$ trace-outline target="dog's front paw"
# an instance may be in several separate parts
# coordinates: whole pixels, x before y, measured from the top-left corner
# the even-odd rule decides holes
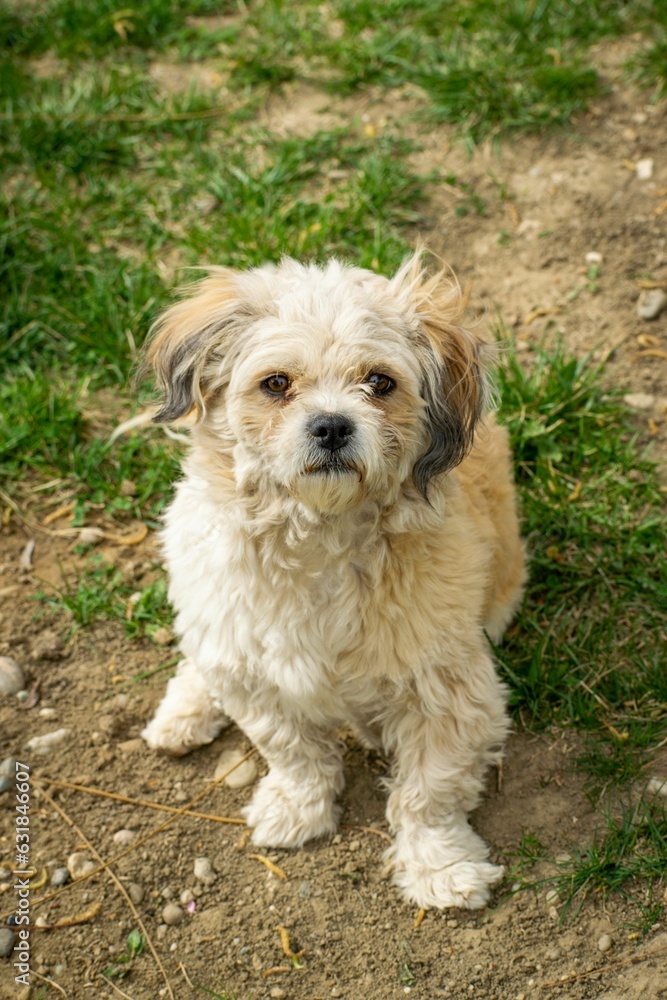
[[[477,910],[488,903],[491,888],[503,877],[504,869],[485,860],[486,847],[472,830],[467,828],[469,852],[462,848],[461,830],[451,840],[448,831],[435,828],[423,827],[409,836],[403,831],[399,831],[395,843],[387,852],[385,857],[393,872],[394,882],[399,886],[405,899],[423,908],[443,908],[454,907]]]
[[[179,757],[211,741],[217,736],[219,731],[219,727],[201,727],[200,720],[189,717],[160,717],[160,713],[143,729],[140,735],[152,749],[157,750],[170,756]]]
[[[433,870],[411,866],[395,870],[394,881],[401,889],[404,898],[422,908],[442,908],[455,907],[467,909],[479,909],[486,905],[489,899],[491,887],[502,878],[505,868],[486,862],[457,862],[443,869]]]
[[[173,756],[181,756],[198,747],[212,742],[230,721],[209,691],[200,675],[188,661],[182,661],[176,676],[170,680],[166,693],[154,717],[141,733],[142,738],[153,748]]]
[[[292,848],[301,846],[309,840],[336,833],[339,809],[334,803],[331,791],[327,786],[310,788],[307,792],[269,772],[260,782],[249,806],[242,810],[249,827],[253,827],[252,840],[257,846]]]

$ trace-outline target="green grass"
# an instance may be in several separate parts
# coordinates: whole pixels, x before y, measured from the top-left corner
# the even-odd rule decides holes
[[[513,699],[525,722],[546,724],[550,721],[619,733],[617,738],[648,743],[664,726],[661,709],[667,699],[667,685],[662,660],[667,634],[667,568],[662,557],[667,548],[667,523],[663,497],[652,462],[639,451],[620,401],[603,388],[602,371],[557,352],[539,352],[528,372],[510,354],[501,370],[502,413],[512,435],[523,501],[523,516],[530,554],[531,586],[518,625],[500,653],[513,689]],[[633,714],[642,718],[635,726]]]
[[[556,891],[555,901],[562,921],[579,913],[587,897],[592,893],[601,895],[603,902],[611,894],[619,894],[630,903],[635,915],[627,926],[644,936],[661,920],[667,908],[664,897],[667,849],[667,814],[664,801],[658,796],[650,796],[633,803],[623,799],[612,808],[607,806],[603,814],[603,824],[584,847],[572,846],[569,854],[557,862],[545,862],[546,849],[530,835],[524,835],[516,855],[510,877],[520,879],[516,891],[527,890]],[[526,871],[538,862],[549,872],[539,879],[531,879]]]
[[[291,255],[318,260],[334,254],[386,274],[396,268],[415,236],[430,226],[428,195],[433,180],[456,189],[455,214],[485,215],[490,209],[472,184],[447,171],[440,178],[418,176],[409,159],[419,142],[408,140],[403,122],[370,135],[358,121],[307,136],[276,135],[257,121],[268,96],[293,79],[317,86],[331,94],[382,94],[395,107],[420,108],[409,133],[446,121],[468,142],[511,131],[545,131],[566,124],[606,87],[590,56],[593,43],[642,31],[626,71],[657,97],[666,87],[667,14],[658,0],[513,0],[505,5],[486,0],[391,0],[380,6],[367,0],[223,3],[218,0],[150,0],[127,11],[110,0],[52,0],[47,8],[10,1],[0,11],[0,363],[0,480],[18,507],[74,501],[74,526],[99,522],[118,531],[138,519],[155,528],[178,473],[180,446],[153,430],[134,431],[109,445],[110,430],[150,397],[129,387],[145,331],[192,266],[207,262],[245,267]],[[578,763],[596,805],[613,788],[638,782],[665,732],[666,534],[663,499],[650,458],[640,451],[622,405],[603,387],[606,374],[557,350],[537,353],[526,367],[508,352],[500,372],[504,419],[512,434],[531,562],[531,582],[521,615],[498,654],[518,721],[534,730],[554,725],[584,733]],[[43,600],[71,628],[88,628],[101,619],[122,623],[128,638],[143,638],[171,621],[163,577],[139,587],[92,553],[84,570]],[[599,837],[566,874],[572,899],[595,887],[626,891],[641,877],[655,885],[653,858],[665,832],[654,802],[632,842],[626,814],[611,812]],[[220,93],[161,93],[148,70],[156,57],[164,63],[208,60],[225,82]],[[594,295],[598,276],[590,271],[586,287]],[[533,849],[527,840],[522,855],[527,866]]]
[[[169,627],[173,617],[172,611],[167,599],[167,585],[165,577],[161,574],[151,583],[140,589],[133,583],[126,580],[121,569],[97,555],[91,555],[86,569],[73,579],[64,577],[62,586],[39,594],[38,598],[47,607],[59,613],[66,612],[73,628],[85,628],[100,620],[123,622],[126,635],[131,638],[141,636],[153,637],[159,628]]]

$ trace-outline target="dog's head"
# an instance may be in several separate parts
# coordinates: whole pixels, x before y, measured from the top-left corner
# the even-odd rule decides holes
[[[333,261],[321,267],[284,260],[280,265],[241,272],[216,268],[156,322],[145,360],[154,369],[166,397],[154,420],[169,422],[197,410],[200,444],[232,454],[237,481],[242,488],[286,492],[312,510],[337,514],[369,497],[382,504],[396,497],[401,485],[411,482],[425,499],[431,479],[458,464],[469,450],[485,396],[482,342],[461,328],[462,298],[458,284],[444,272],[428,278],[422,271],[421,254],[414,255],[391,280]]]

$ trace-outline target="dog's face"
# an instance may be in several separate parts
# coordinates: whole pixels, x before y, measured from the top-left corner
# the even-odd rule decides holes
[[[424,279],[417,255],[391,280],[332,262],[322,268],[285,261],[277,267],[239,273],[219,268],[198,286],[193,296],[173,307],[158,322],[148,356],[167,395],[156,421],[174,420],[196,407],[208,448],[232,451],[238,485],[250,489],[278,489],[313,510],[338,514],[368,497],[382,504],[395,498],[402,484],[412,482],[425,498],[430,478],[458,463],[468,450],[483,401],[484,383],[478,341],[457,326],[461,297],[457,286],[442,276]]]

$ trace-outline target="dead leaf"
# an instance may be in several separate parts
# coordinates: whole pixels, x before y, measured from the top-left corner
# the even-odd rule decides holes
[[[507,210],[511,221],[515,228],[519,227],[521,223],[521,217],[516,207],[512,202],[507,202]]]
[[[418,929],[423,921],[427,911],[423,908],[421,908],[416,915],[415,920],[413,925],[413,929]]]
[[[41,678],[32,683],[27,699],[19,705],[21,710],[26,710],[35,707],[39,702],[40,698],[39,694],[42,682]]]
[[[35,539],[30,539],[27,543],[22,552],[19,562],[20,568],[28,570],[32,568],[32,558],[35,547]]]
[[[72,512],[76,505],[76,501],[71,501],[69,504],[62,505],[45,517],[42,521],[42,526],[47,526],[59,519]]]
[[[101,908],[101,903],[96,903],[87,910],[75,915],[62,917],[55,924],[42,926],[36,929],[47,931],[76,926],[82,924],[91,922],[97,915]]]
[[[138,544],[144,540],[148,533],[148,526],[144,523],[140,523],[135,529],[123,535],[106,532],[104,537],[108,540],[119,545],[134,545]]]
[[[640,346],[645,348],[649,348],[653,346],[658,346],[660,343],[659,339],[651,335],[647,334],[641,334],[637,336],[637,341]]]
[[[274,874],[281,879],[287,880],[287,876],[284,871],[277,866],[268,858],[259,854],[252,854],[247,857],[260,861],[263,864]]]
[[[633,361],[641,359],[648,357],[655,357],[663,360],[667,360],[667,351],[662,350],[658,349],[650,349],[639,352],[634,356]]]
[[[530,325],[536,319],[540,317],[559,313],[561,310],[561,306],[554,306],[552,307],[540,307],[533,310],[524,318],[524,325]]]
[[[297,959],[304,954],[303,950],[295,953],[291,948],[289,931],[283,925],[279,925],[275,928],[279,931],[283,951],[286,956],[292,960]]]
[[[573,502],[578,499],[581,493],[582,486],[582,482],[578,480],[575,485],[573,489],[567,498],[566,502],[569,503]]]
[[[292,967],[286,966],[277,966],[267,969],[263,974],[263,978],[266,978],[272,975],[277,974],[286,973],[290,972]]]

